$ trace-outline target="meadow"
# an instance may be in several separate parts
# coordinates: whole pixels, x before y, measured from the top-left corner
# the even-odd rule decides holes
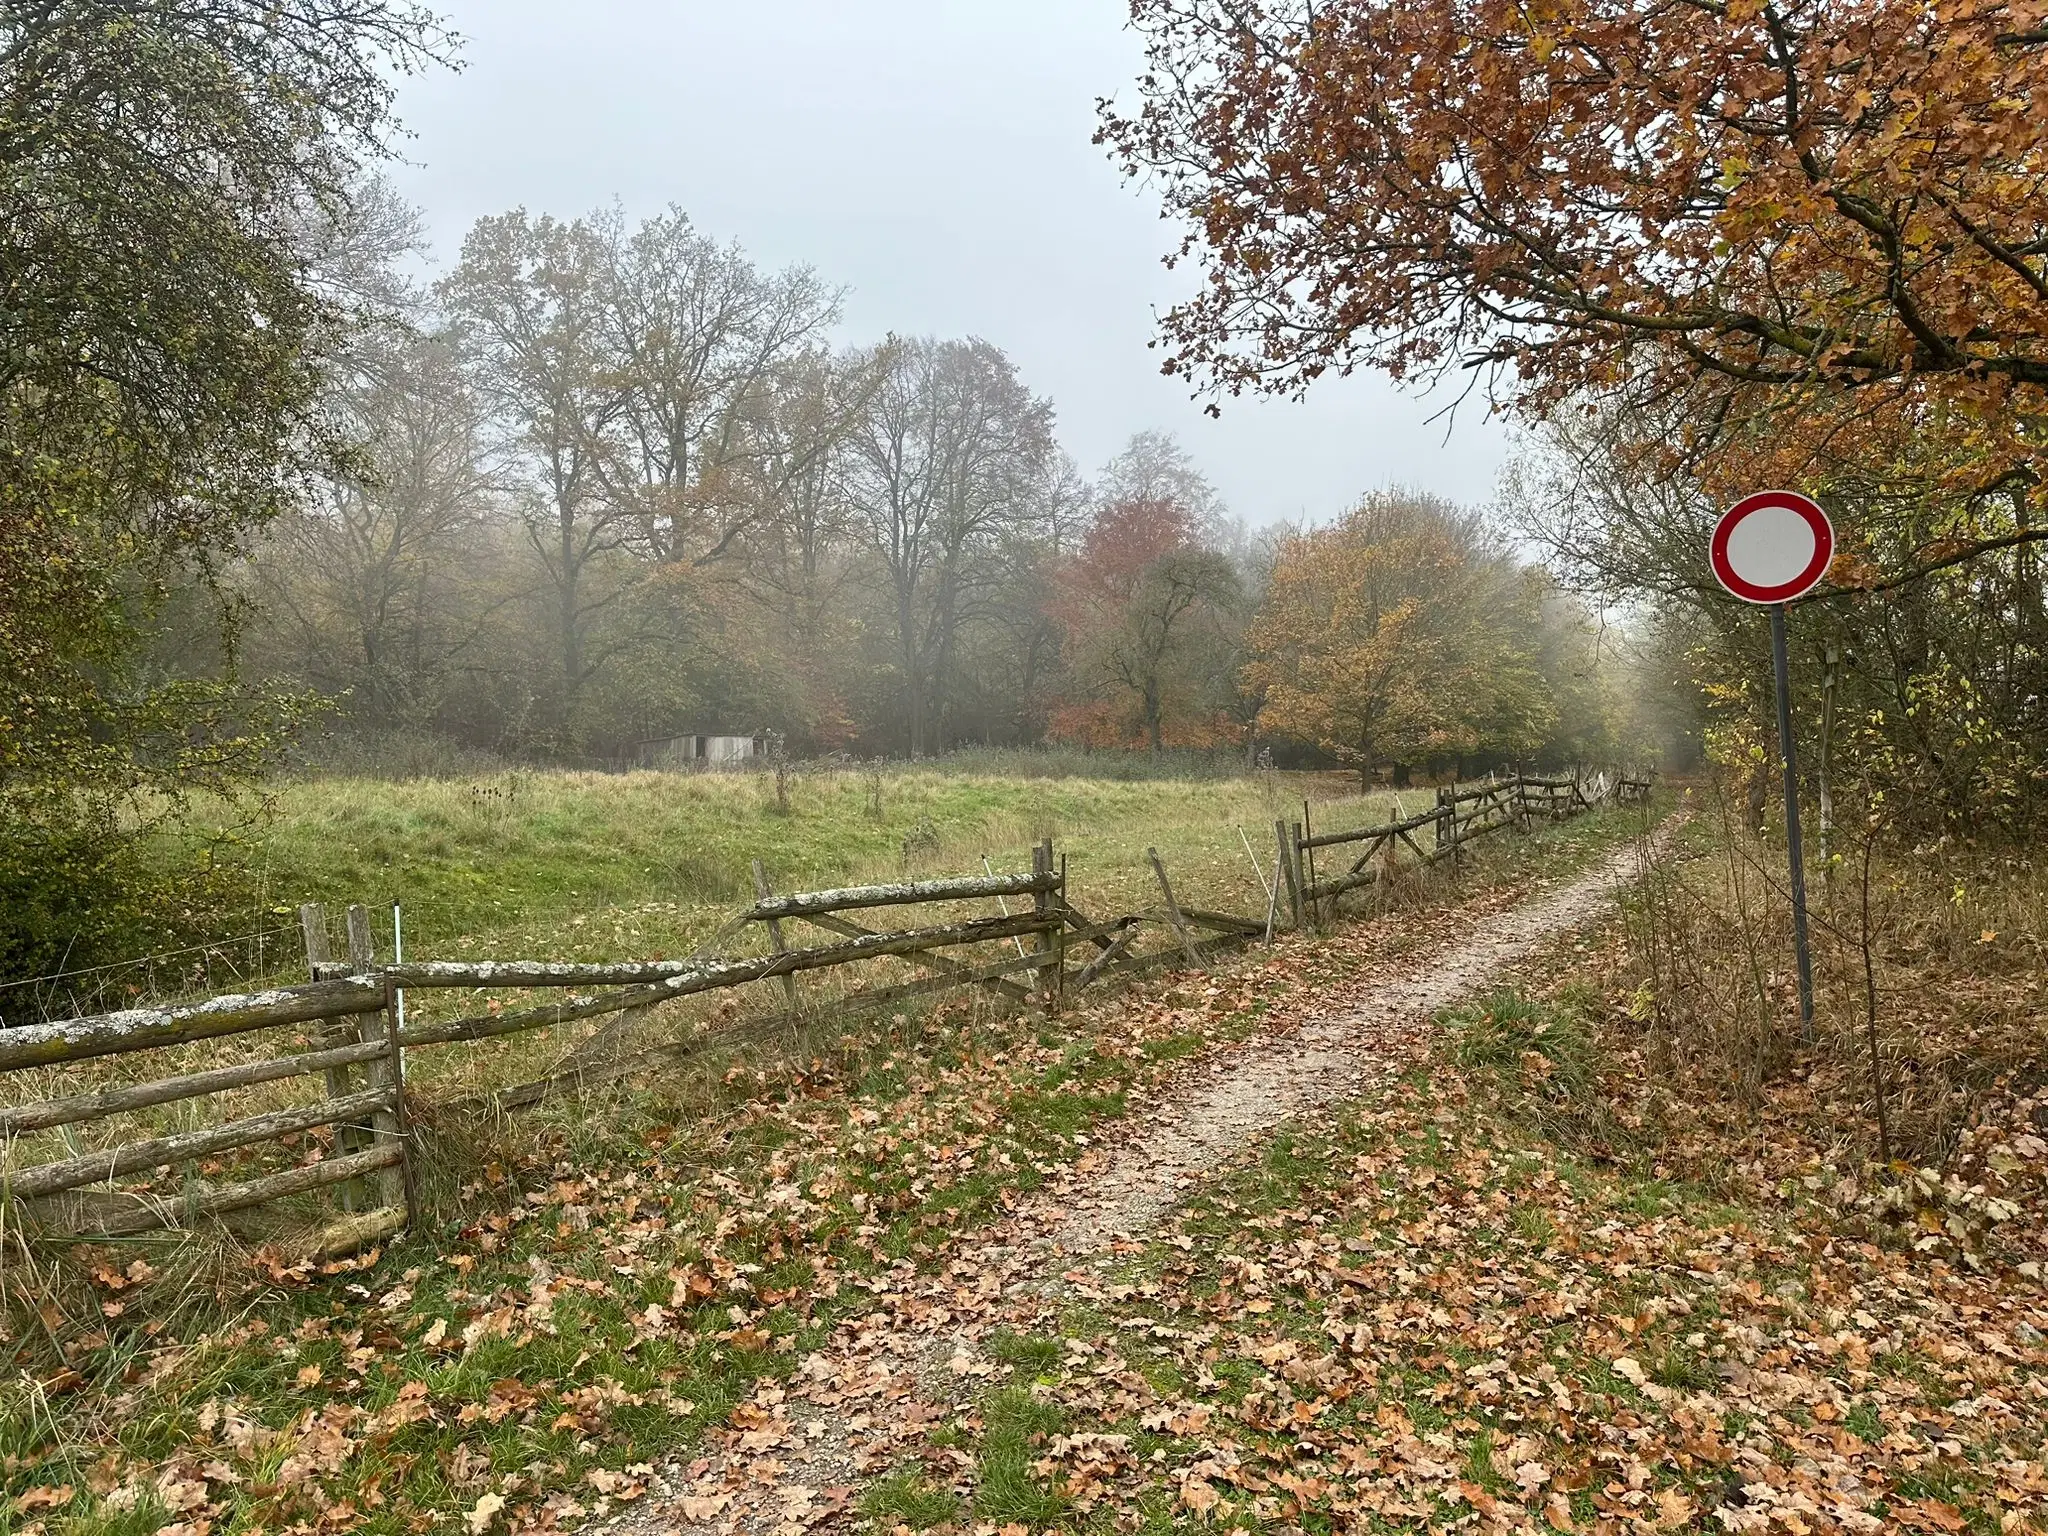
[[[364,902],[387,927],[392,903],[402,904],[408,957],[578,959],[684,953],[708,937],[731,910],[751,898],[754,859],[781,892],[917,876],[1028,869],[1031,845],[1049,835],[1069,861],[1070,893],[1082,910],[1134,910],[1158,899],[1145,852],[1156,846],[1187,903],[1263,916],[1266,894],[1254,862],[1271,877],[1275,819],[1299,820],[1305,800],[1318,830],[1360,826],[1431,803],[1430,789],[1360,796],[1350,776],[1265,772],[1235,777],[1119,777],[1129,766],[1112,759],[1099,774],[1012,754],[980,766],[798,767],[786,773],[728,773],[508,771],[473,777],[308,777],[277,788],[266,821],[241,837],[260,914],[281,923],[301,901]]]
[[[250,897],[215,933],[262,937],[110,969],[40,989],[41,1012],[53,1018],[305,981],[308,972],[296,909],[306,900],[326,903],[331,952],[346,953],[342,915],[351,901],[369,907],[379,961],[394,956],[394,907],[402,908],[405,959],[591,961],[674,958],[710,946],[723,955],[764,951],[765,929],[720,936],[730,914],[751,900],[756,859],[780,891],[1029,868],[1031,846],[1049,835],[1068,864],[1070,900],[1095,920],[1156,908],[1161,898],[1146,853],[1157,848],[1185,905],[1264,918],[1275,856],[1273,822],[1309,814],[1319,829],[1366,825],[1428,802],[1430,790],[1360,797],[1347,775],[1205,774],[1200,763],[1149,764],[1143,757],[1005,753],[923,766],[813,766],[731,773],[496,771],[404,777],[322,774],[281,782],[256,824],[234,805],[198,806],[204,832],[233,842]],[[549,1075],[599,1027],[590,1023],[419,1053],[408,1077],[432,1098],[460,1097]],[[0,1100],[18,1102],[165,1073],[214,1069],[268,1054],[267,1037],[234,1038],[8,1076]],[[307,1085],[289,1080],[144,1112],[150,1135],[195,1130],[218,1115],[266,1113],[299,1102]],[[805,979],[798,990],[807,1017],[837,1019],[849,991],[902,981],[916,969],[885,960]],[[663,1009],[642,1044],[679,1039],[781,993],[720,994]],[[112,1121],[36,1137],[12,1150],[17,1159],[71,1154],[130,1133]],[[409,997],[415,1023],[475,1013],[484,1000],[458,990]],[[900,923],[995,915],[990,903],[968,903],[901,913]],[[800,925],[788,935],[798,947],[830,938]]]

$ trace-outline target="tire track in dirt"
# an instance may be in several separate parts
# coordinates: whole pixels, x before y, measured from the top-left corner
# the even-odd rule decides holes
[[[1403,955],[1391,974],[1365,973],[1297,1029],[1261,1032],[1192,1067],[1110,1132],[1116,1144],[1085,1156],[933,1275],[906,1264],[875,1280],[877,1307],[843,1324],[788,1384],[766,1384],[735,1412],[718,1445],[691,1463],[662,1467],[643,1501],[605,1526],[620,1536],[796,1536],[853,1525],[860,1485],[889,1469],[997,1369],[980,1356],[979,1343],[998,1326],[1024,1327],[1059,1300],[1069,1278],[1115,1263],[1118,1249],[1141,1240],[1189,1191],[1303,1110],[1357,1096],[1417,1061],[1436,1012],[1471,995],[1547,944],[1590,921],[1666,840],[1663,833],[1646,848],[1631,845],[1568,883],[1493,916],[1478,932]]]

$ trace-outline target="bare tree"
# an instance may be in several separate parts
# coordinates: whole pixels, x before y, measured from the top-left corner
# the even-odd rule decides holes
[[[1186,510],[1201,544],[1229,551],[1242,542],[1243,534],[1219,493],[1173,434],[1152,429],[1135,433],[1120,452],[1105,465],[1096,484],[1101,505],[1140,502],[1169,502]]]
[[[602,466],[625,413],[624,389],[606,360],[601,284],[607,254],[590,226],[530,217],[521,210],[480,220],[464,242],[460,262],[438,290],[471,357],[476,388],[492,408],[505,451],[523,485],[521,516],[549,586],[558,672],[555,729],[563,738],[575,732],[578,701],[591,680],[630,640],[598,634],[598,624],[631,595],[630,582],[613,578],[608,564],[628,545],[635,509],[605,497]]]
[[[772,412],[757,428],[758,494],[768,512],[749,538],[745,571],[756,598],[776,619],[802,719],[789,721],[822,746],[841,746],[855,730],[846,699],[860,605],[853,585],[860,571],[854,515],[846,493],[854,439],[892,360],[888,349],[834,356],[819,349],[782,367]]]
[[[855,463],[848,490],[861,533],[887,580],[907,746],[914,756],[936,751],[944,745],[943,693],[956,661],[963,626],[997,582],[992,556],[1006,530],[1030,515],[1035,488],[1053,452],[1051,404],[1031,395],[1002,351],[985,341],[945,342],[927,340],[900,344],[855,441]]]
[[[450,673],[477,642],[495,597],[478,568],[491,546],[489,521],[499,499],[484,450],[484,414],[449,343],[440,337],[386,336],[381,347],[361,353],[356,377],[333,406],[359,444],[364,473],[335,480],[275,526],[253,563],[269,642],[290,657],[292,669],[323,691],[344,696],[351,716],[378,727],[423,723],[439,707]]]
[[[816,468],[794,445],[802,441],[829,454],[832,434],[790,433],[777,419],[785,394],[838,316],[839,296],[805,267],[765,275],[736,247],[718,245],[696,231],[682,210],[672,209],[629,230],[616,209],[588,222],[601,264],[597,286],[599,328],[608,371],[618,387],[617,415],[600,468],[606,494],[634,523],[637,540],[657,562],[702,566],[729,557],[752,532],[779,515],[784,482]]]

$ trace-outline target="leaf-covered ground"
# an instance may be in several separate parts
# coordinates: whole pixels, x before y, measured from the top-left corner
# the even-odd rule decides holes
[[[2048,1308],[2041,1289],[2042,1104],[2014,1088],[1963,1158],[2017,1214],[1971,1249],[1934,1242],[1923,1215],[1891,1227],[1857,1218],[1827,1160],[1839,1129],[1798,1116],[1796,1087],[1773,1102],[1769,1162],[1726,1112],[1688,1114],[1685,1081],[1659,1081],[1602,984],[1627,988],[1619,925],[1570,941],[1525,969],[1525,989],[1453,1011],[1386,1088],[1315,1111],[1192,1188],[1159,1227],[1048,1277],[1035,1256],[1004,1244],[1028,1206],[1060,1201],[1237,1042],[1286,1039],[1341,989],[1403,966],[1517,899],[1531,874],[1581,865],[1626,829],[1584,822],[1522,843],[1450,913],[1402,910],[1217,971],[1105,999],[1053,1026],[979,1017],[911,1023],[803,1059],[732,1064],[733,1107],[706,1117],[654,1087],[596,1117],[565,1116],[466,1193],[472,1217],[355,1267],[223,1258],[206,1307],[179,1307],[164,1288],[194,1280],[157,1248],[113,1245],[90,1259],[90,1298],[55,1283],[40,1315],[11,1322],[19,1366],[0,1417],[8,1529],[52,1535],[471,1531],[472,1536],[593,1527],[981,1532],[1252,1529],[1278,1531],[2023,1531],[2048,1529]],[[807,1394],[888,1430],[845,1480],[807,1484],[788,1475],[827,1427],[790,1411]],[[855,1337],[872,1371],[835,1382],[817,1375],[831,1341]]]
[[[1110,1266],[1069,1271],[1060,1296],[1018,1304],[990,1339],[994,1380],[957,1405],[869,1496],[868,1512],[883,1528],[1336,1531],[2027,1531],[2048,1528],[2048,1311],[2037,1210],[1967,1263],[1917,1243],[1918,1223],[1892,1234],[1850,1234],[1828,1200],[1745,1200],[1655,1177],[1654,1160],[1620,1156],[1600,1138],[1544,1132],[1629,1108],[1640,1088],[1625,1029],[1612,1039],[1579,1006],[1506,993],[1446,1017],[1429,1060],[1388,1093],[1308,1116],[1190,1200],[1149,1240],[1125,1245]],[[1531,970],[1537,987],[1590,963],[1584,941]]]
[[[179,1314],[147,1249],[110,1247],[93,1262],[93,1320],[64,1292],[36,1319],[69,1363],[17,1378],[3,1420],[9,1527],[47,1532],[531,1531],[631,1518],[638,1528],[1057,1530],[2043,1530],[2048,1376],[2036,1211],[2004,1224],[1981,1254],[1926,1247],[1917,1232],[1852,1224],[1812,1167],[1828,1133],[1784,1114],[1783,1178],[1711,1177],[1712,1116],[1689,1127],[1684,1181],[1660,1176],[1625,1020],[1590,993],[1547,1002],[1512,993],[1453,1013],[1405,1076],[1362,1100],[1307,1112],[1259,1150],[1198,1182],[1160,1228],[1028,1285],[1038,1261],[1006,1243],[1026,1206],[1058,1201],[1175,1103],[1168,1087],[1222,1066],[1232,1042],[1287,1038],[1342,989],[1407,964],[1510,905],[1539,861],[1578,865],[1624,829],[1585,823],[1531,839],[1454,913],[1403,911],[1079,1010],[1055,1026],[965,1017],[912,1024],[802,1060],[733,1065],[735,1109],[701,1120],[653,1092],[599,1126],[565,1117],[541,1140],[550,1157],[486,1168],[467,1197],[475,1217],[356,1267],[225,1263],[213,1282],[227,1310]],[[829,1427],[790,1412],[805,1395],[887,1426],[887,1447],[841,1482],[806,1484],[784,1474]],[[1569,973],[1615,974],[1611,931],[1569,943],[1527,970],[1538,998]],[[834,1382],[816,1375],[828,1342],[853,1335],[873,1371]],[[2016,1198],[2042,1148],[2021,1132],[1997,1142]]]

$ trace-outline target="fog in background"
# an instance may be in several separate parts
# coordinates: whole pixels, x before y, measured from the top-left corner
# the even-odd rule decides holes
[[[709,236],[739,242],[766,268],[804,262],[849,290],[839,337],[854,344],[887,335],[982,335],[1012,355],[1031,389],[1054,399],[1060,440],[1084,468],[1104,464],[1136,430],[1163,429],[1177,434],[1240,518],[1326,520],[1371,487],[1397,482],[1470,503],[1491,496],[1506,437],[1475,397],[1450,421],[1436,418],[1449,397],[1424,400],[1375,377],[1324,380],[1305,402],[1226,400],[1221,421],[1208,420],[1183,383],[1159,377],[1153,319],[1192,278],[1159,263],[1178,237],[1141,188],[1124,185],[1093,138],[1096,98],[1126,90],[1142,60],[1117,0],[686,0],[584,0],[446,0],[445,10],[466,39],[464,71],[408,81],[398,108],[413,136],[397,185],[427,212],[438,259],[449,262],[474,219],[518,206],[571,218],[616,200],[635,218],[678,203]]]

